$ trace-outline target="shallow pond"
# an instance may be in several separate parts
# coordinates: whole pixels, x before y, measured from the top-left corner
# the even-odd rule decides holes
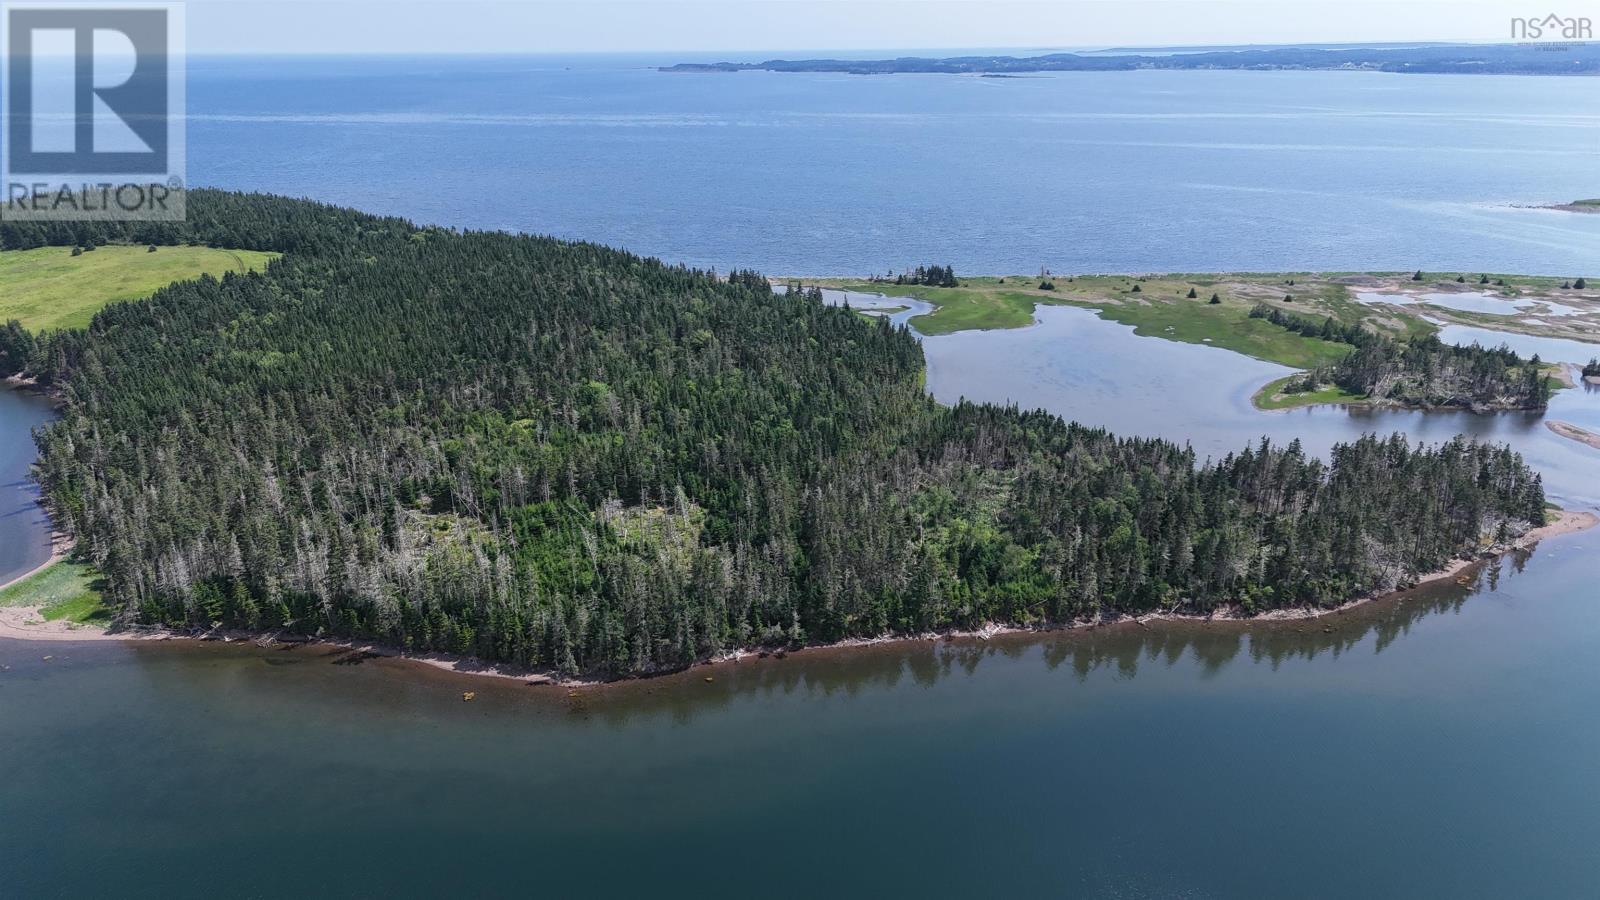
[[[1461,311],[1503,316],[1509,316],[1530,312],[1549,317],[1562,317],[1586,314],[1586,310],[1551,301],[1522,298],[1507,298],[1487,292],[1428,292],[1415,295],[1357,291],[1353,294],[1359,302],[1370,304],[1386,304],[1402,306],[1425,304]]]

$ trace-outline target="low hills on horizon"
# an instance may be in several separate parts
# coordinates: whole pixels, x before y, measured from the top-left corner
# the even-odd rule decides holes
[[[1431,74],[1600,75],[1600,44],[1585,42],[1548,42],[1481,44],[1437,44],[1342,46],[1336,45],[1211,49],[1172,48],[1164,50],[1060,52],[1026,56],[984,55],[945,57],[902,57],[891,59],[772,59],[759,62],[682,63],[660,68],[667,72],[836,72],[854,74],[926,73],[994,76],[1066,71],[1202,70],[1347,70]]]

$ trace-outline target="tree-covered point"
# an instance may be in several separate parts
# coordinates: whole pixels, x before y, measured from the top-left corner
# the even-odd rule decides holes
[[[1600,358],[1594,358],[1583,367],[1582,373],[1584,377],[1591,378],[1600,378]]]
[[[1550,387],[1538,356],[1525,361],[1507,347],[1457,346],[1443,343],[1433,335],[1396,340],[1351,324],[1296,315],[1261,304],[1249,314],[1303,335],[1351,345],[1353,351],[1331,364],[1307,372],[1297,389],[1311,392],[1328,383],[1350,393],[1418,408],[1523,409],[1543,410],[1549,403]]]
[[[893,283],[899,285],[918,285],[938,287],[956,287],[959,283],[951,266],[934,265],[932,266],[919,266],[912,270],[908,270],[897,275],[893,278]]]
[[[1191,450],[1161,440],[1123,439],[1046,414],[988,405],[938,406],[921,389],[921,347],[908,331],[825,305],[816,292],[777,295],[753,272],[723,279],[589,244],[503,234],[436,231],[299,201],[195,191],[190,225],[159,233],[97,225],[96,239],[228,243],[285,253],[263,272],[190,281],[99,313],[87,330],[22,337],[28,367],[64,400],[63,417],[40,433],[40,478],[53,514],[105,576],[105,595],[127,621],[323,632],[557,669],[622,674],[671,668],[736,647],[1153,611],[1327,605],[1399,585],[1543,519],[1541,480],[1511,450],[1458,440],[1429,449],[1372,437],[1335,449],[1326,462],[1268,443],[1201,465]],[[7,240],[56,240],[13,225]]]

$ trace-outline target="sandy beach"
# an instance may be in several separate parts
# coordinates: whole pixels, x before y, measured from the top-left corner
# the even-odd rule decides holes
[[[1587,445],[1596,449],[1600,449],[1600,436],[1570,423],[1557,420],[1545,420],[1545,426],[1553,432],[1561,436]]]
[[[24,640],[58,641],[113,640],[124,637],[107,633],[105,629],[94,626],[85,626],[63,621],[46,622],[40,616],[40,607],[34,606],[0,607],[0,637]],[[27,580],[65,559],[72,546],[70,540],[58,532],[52,536],[51,554],[43,563],[0,584],[0,591]]]
[[[0,638],[31,641],[58,642],[108,641],[142,639],[163,639],[168,636],[161,634],[148,635],[110,632],[101,627],[92,625],[80,625],[64,621],[44,621],[40,616],[40,607],[0,607]]]

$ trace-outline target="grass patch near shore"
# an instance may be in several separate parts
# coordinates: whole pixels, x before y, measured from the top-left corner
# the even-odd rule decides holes
[[[1362,403],[1368,398],[1359,394],[1353,394],[1333,385],[1326,385],[1314,391],[1286,394],[1282,393],[1284,387],[1304,376],[1295,374],[1271,382],[1264,386],[1253,396],[1252,401],[1256,408],[1263,410],[1283,410],[1317,405],[1336,404],[1346,405]]]
[[[943,335],[963,331],[1019,328],[1032,324],[1034,305],[1052,299],[1044,292],[1007,289],[995,279],[969,279],[963,287],[951,288],[888,284],[853,280],[827,280],[819,283],[827,286],[894,297],[909,297],[923,300],[935,306],[935,311],[911,318],[910,324],[925,336]]]
[[[852,310],[858,318],[866,321],[873,322],[883,319],[887,319],[893,315],[903,312],[910,307],[902,306],[885,306],[868,310],[856,309]]]
[[[1308,369],[1335,362],[1351,351],[1348,345],[1303,336],[1259,319],[1249,319],[1248,309],[1236,304],[1212,305],[1203,300],[1165,299],[1097,306],[1101,317],[1133,326],[1136,334],[1218,347],[1256,358],[1297,368]]]
[[[47,621],[63,620],[78,624],[106,624],[111,620],[113,611],[105,605],[99,588],[100,576],[90,565],[70,561],[60,561],[11,586],[0,591],[0,607],[39,607],[41,617]]]
[[[254,251],[226,250],[194,246],[161,246],[151,253],[146,246],[107,245],[73,256],[71,247],[51,247],[0,252],[0,322],[15,318],[31,331],[85,328],[97,311],[114,302],[144,299],[165,286],[209,274],[218,278],[228,272],[245,272],[261,269],[278,254]]]

